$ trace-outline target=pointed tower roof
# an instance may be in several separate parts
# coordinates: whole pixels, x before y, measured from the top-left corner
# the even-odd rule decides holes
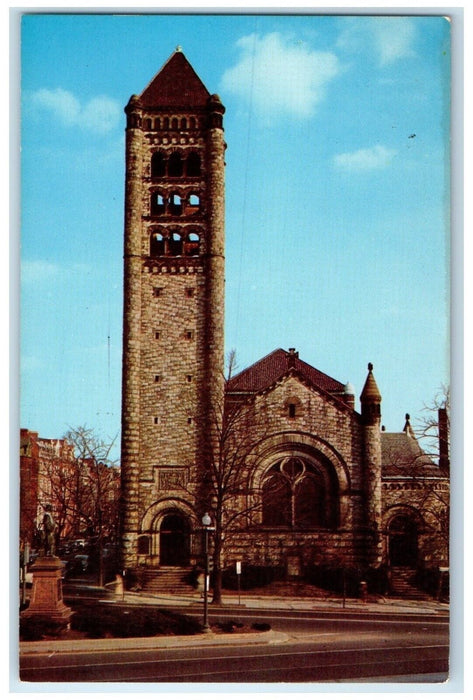
[[[373,367],[372,363],[368,363],[368,375],[360,397],[361,403],[373,402],[377,403],[381,401],[381,395],[377,385],[372,371]]]
[[[405,415],[405,424],[403,430],[403,432],[410,436],[410,437],[415,438],[415,435],[410,422],[410,416],[407,412]]]
[[[183,105],[199,107],[203,107],[207,104],[210,94],[179,47],[178,47],[140,95],[140,102],[145,107],[177,107]]]

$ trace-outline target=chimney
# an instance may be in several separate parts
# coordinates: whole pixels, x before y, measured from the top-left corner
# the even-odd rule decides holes
[[[449,435],[448,416],[446,408],[438,408],[438,423],[439,445],[439,467],[449,473],[450,462],[449,464]]]
[[[298,359],[300,353],[296,352],[295,348],[289,348],[288,361],[288,368],[294,368],[296,359]]]

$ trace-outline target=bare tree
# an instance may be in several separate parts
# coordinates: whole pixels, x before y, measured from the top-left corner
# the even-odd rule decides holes
[[[438,463],[439,467],[447,472],[449,471],[450,437],[450,387],[442,385],[433,399],[431,403],[424,406],[422,417],[417,422],[415,430],[418,439],[432,459]]]
[[[233,536],[241,531],[247,525],[249,514],[258,506],[248,498],[250,491],[250,479],[255,463],[252,402],[247,400],[232,400],[227,396],[217,405],[212,406],[210,428],[212,434],[206,468],[204,497],[208,508],[212,511],[214,519],[213,544],[214,578],[213,603],[220,604],[222,599],[222,582],[224,545],[230,543]],[[236,367],[236,354],[233,349],[228,355],[227,374],[225,385],[227,385]]]
[[[44,507],[49,503],[54,504],[54,514],[56,526],[56,547],[59,540],[74,533],[77,521],[76,517],[77,513],[76,507],[77,499],[77,462],[74,456],[73,446],[64,441],[44,441],[41,450],[41,457],[38,475],[38,504]]]
[[[99,586],[104,584],[103,556],[104,538],[116,537],[118,530],[119,477],[115,461],[110,457],[116,440],[105,441],[97,436],[93,429],[83,426],[75,428],[70,428],[64,438],[73,445],[78,465],[77,478],[77,497],[76,508],[77,518],[84,523],[88,534],[96,540],[99,566]]]
[[[391,473],[405,479],[405,483],[410,485],[410,502],[422,515],[425,525],[423,536],[423,550],[433,560],[446,558],[448,554],[450,527],[449,450],[449,390],[443,387],[430,403],[424,407],[424,414],[418,423],[418,429],[414,431],[410,424],[409,415],[406,415],[406,425],[404,430],[411,439],[399,447],[394,444],[384,457]]]

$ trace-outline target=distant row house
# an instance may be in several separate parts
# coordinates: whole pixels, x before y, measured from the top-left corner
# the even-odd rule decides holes
[[[86,536],[93,536],[98,526],[109,529],[118,516],[119,482],[120,476],[118,470],[91,459],[77,458],[74,446],[65,439],[48,439],[40,437],[38,433],[27,429],[20,429],[20,505],[19,516],[20,542],[22,547],[26,542],[35,548],[39,547],[41,536],[41,525],[46,506],[50,505],[56,524],[58,542]],[[106,514],[105,522],[96,523],[101,513]]]

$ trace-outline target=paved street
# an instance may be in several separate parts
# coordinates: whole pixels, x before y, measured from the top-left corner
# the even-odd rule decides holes
[[[266,633],[215,635],[117,640],[82,640],[74,642],[42,642],[21,644],[21,679],[35,683],[54,682],[86,683],[90,682],[169,683],[328,682],[389,680],[400,682],[442,682],[448,676],[449,628],[446,606],[399,601],[397,605],[361,605],[355,600],[345,608],[312,600],[285,600],[284,608],[279,600],[247,600],[243,606],[231,599],[223,609],[210,609],[211,620],[238,619],[246,623],[270,620],[272,629]],[[186,614],[202,614],[198,599],[178,599],[169,597],[166,607],[185,608]],[[126,595],[131,600],[163,605],[163,601]]]
[[[285,640],[248,645],[236,639],[233,645],[187,646],[183,647],[113,651],[78,652],[30,656],[22,662],[22,679],[39,682],[49,681],[78,682],[158,682],[163,683],[240,682],[309,682],[377,679],[382,677],[403,681],[413,679],[446,680],[448,648],[439,640],[429,643],[425,640],[395,639],[361,635],[357,640],[329,638],[323,635],[319,638],[295,641]]]

